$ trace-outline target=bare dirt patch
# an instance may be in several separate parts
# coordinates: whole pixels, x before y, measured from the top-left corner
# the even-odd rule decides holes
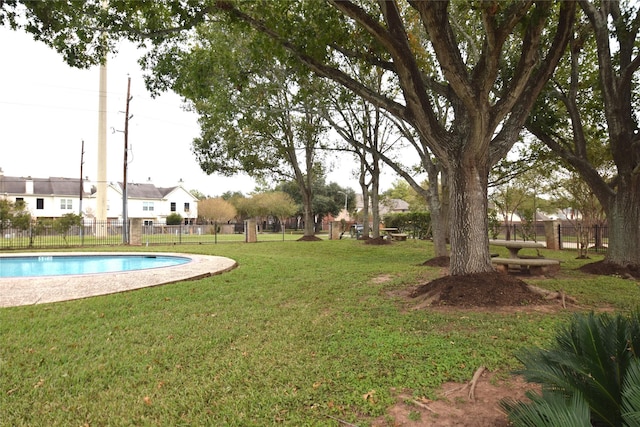
[[[385,416],[380,417],[371,424],[377,427],[397,426],[410,427],[426,426],[437,427],[505,427],[510,425],[506,415],[500,408],[499,403],[503,398],[511,398],[524,401],[526,390],[539,390],[538,386],[526,382],[520,377],[510,377],[506,379],[499,379],[495,374],[485,371],[479,378],[474,389],[474,399],[469,396],[470,388],[469,384],[446,383],[442,386],[437,399],[416,398],[408,391],[398,391],[397,396],[397,403],[390,408]]]

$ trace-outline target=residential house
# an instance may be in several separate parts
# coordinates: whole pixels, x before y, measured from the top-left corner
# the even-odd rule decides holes
[[[157,187],[153,184],[149,183],[140,184],[136,183],[127,183],[127,213],[129,218],[142,218],[144,225],[164,224],[168,215],[178,213],[184,220],[184,224],[193,224],[197,218],[197,205],[198,199],[180,185],[173,187]],[[121,219],[122,207],[122,182],[115,185],[111,183],[108,187],[108,214],[111,210],[115,201],[121,203],[114,211]]]
[[[381,216],[391,213],[400,213],[409,211],[409,204],[405,201],[401,199],[385,199],[380,202],[379,207],[379,212]],[[362,195],[358,194],[356,197],[356,212],[361,212],[364,208],[364,204]],[[371,204],[369,207],[369,212],[371,212]],[[371,200],[368,201],[371,203]]]
[[[96,189],[89,180],[81,180],[77,178],[66,178],[52,177],[48,178],[14,177],[3,176],[0,168],[0,196],[8,199],[13,202],[23,201],[34,218],[57,218],[69,213],[80,214],[80,201],[82,196],[82,213],[85,218],[94,218],[96,208]],[[180,185],[172,187],[157,187],[150,183],[140,184],[130,182],[127,186],[127,218],[141,218],[146,225],[166,223],[166,217],[173,213],[179,213],[184,219],[186,224],[193,224],[197,218],[197,205],[198,199]],[[122,220],[123,202],[122,183],[112,183],[107,186],[107,220]]]
[[[9,177],[0,173],[0,196],[8,199],[13,202],[23,202],[33,217],[42,218],[57,218],[69,213],[79,213],[81,190],[83,201],[90,197],[90,189],[85,185],[80,183],[80,179],[52,177],[51,178]]]

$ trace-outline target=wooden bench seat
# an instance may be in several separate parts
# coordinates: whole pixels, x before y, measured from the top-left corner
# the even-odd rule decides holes
[[[408,235],[403,233],[390,233],[390,237],[391,236],[393,240],[400,241],[406,241]]]
[[[560,267],[560,260],[541,258],[503,258],[497,257],[490,259],[498,271],[507,273],[510,268],[519,268],[520,271],[527,271],[533,275],[543,275],[558,272]]]

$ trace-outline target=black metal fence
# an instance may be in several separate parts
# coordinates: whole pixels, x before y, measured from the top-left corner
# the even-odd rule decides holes
[[[6,228],[0,230],[0,249],[54,248],[59,247],[115,245],[123,244],[123,230],[122,223],[106,222],[95,222],[89,225],[77,226],[71,226],[68,230],[61,232],[52,226],[39,224],[31,224],[28,229]]]
[[[100,222],[96,221],[82,226],[72,226],[63,233],[51,226],[33,225],[27,229],[5,228],[0,230],[0,249],[27,249],[105,246],[112,246],[128,244],[130,236],[123,233],[123,222],[113,221]],[[198,244],[239,243],[245,242],[245,230],[244,223],[238,224],[178,225],[143,225],[141,231],[141,245]],[[277,232],[261,231],[257,232],[257,239],[262,242],[290,240],[300,237],[285,229]]]
[[[113,221],[95,222],[81,226],[73,226],[63,233],[57,231],[51,226],[33,225],[27,229],[8,228],[0,229],[0,249],[26,249],[105,246],[115,246],[129,243],[129,236],[124,236],[122,222]],[[141,226],[141,245],[197,244],[245,243],[245,229],[244,223],[232,224],[184,225],[153,225]],[[574,250],[588,248],[590,252],[605,253],[608,246],[608,226],[598,225],[586,227],[578,224],[564,223],[555,226],[559,249]],[[545,224],[537,223],[530,226],[518,224],[504,225],[493,231],[493,238],[513,240],[525,240],[546,242]],[[290,240],[297,240],[301,233],[287,228],[273,232],[269,227],[262,227],[258,224],[257,240],[262,242]]]
[[[569,250],[587,249],[591,252],[602,253],[606,253],[608,245],[608,227],[605,225],[593,225],[587,226],[580,224],[567,222],[554,225],[555,236],[559,248]],[[542,242],[546,241],[545,223],[538,222],[534,225],[524,225],[516,223],[508,226],[504,225],[494,231],[492,238],[496,238],[510,240],[525,240]]]

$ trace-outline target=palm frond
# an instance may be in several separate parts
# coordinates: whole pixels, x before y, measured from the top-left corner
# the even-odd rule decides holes
[[[632,427],[640,426],[640,360],[637,359],[632,362],[627,370],[623,385],[622,402],[622,417],[625,426]]]
[[[502,400],[501,405],[508,415],[510,421],[516,427],[586,427],[591,426],[590,419],[589,406],[582,396],[578,393],[568,397],[564,393],[551,391],[543,391],[542,395],[533,392],[527,393],[527,397],[531,398],[531,402],[518,402],[511,400]]]
[[[543,384],[543,390],[558,391],[570,396],[579,393],[588,404],[594,421],[608,425],[621,425],[622,421],[621,413],[623,381],[631,363],[637,359],[636,346],[640,346],[640,316],[636,313],[630,317],[619,315],[613,317],[606,314],[576,314],[568,325],[560,330],[550,350],[530,349],[515,355],[525,366],[520,372],[528,381]]]

